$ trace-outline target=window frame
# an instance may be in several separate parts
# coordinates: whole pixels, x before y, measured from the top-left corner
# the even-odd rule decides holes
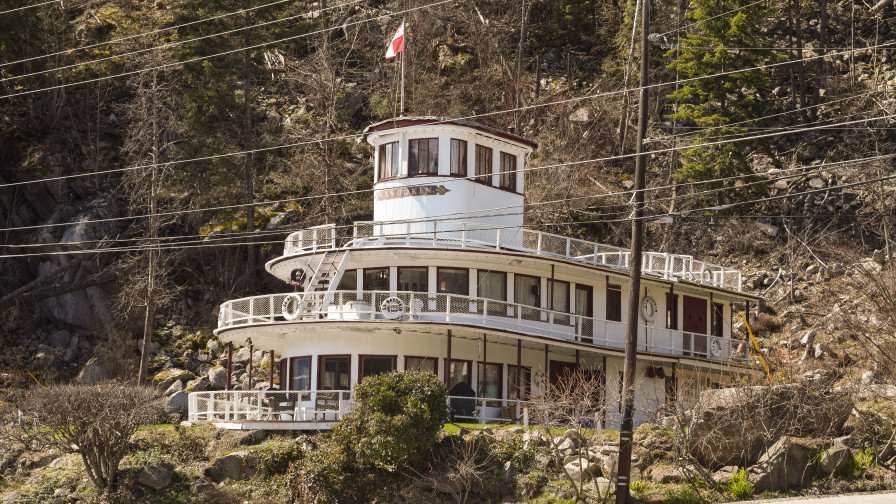
[[[518,192],[517,183],[517,174],[519,169],[518,156],[513,154],[502,151],[500,151],[499,164],[500,169],[499,184],[499,188],[508,191],[516,193]],[[513,168],[511,172],[505,165],[505,160],[509,159],[513,159]]]
[[[364,291],[373,291],[386,292],[390,291],[391,275],[391,268],[387,267],[378,267],[374,268],[363,268],[362,285]],[[368,284],[367,278],[368,276],[368,272],[375,271],[380,271],[385,269],[386,273],[386,289],[372,289]]]
[[[493,186],[492,180],[493,172],[494,148],[476,143],[474,156],[475,156],[474,168],[475,174],[474,181],[480,183],[490,186]],[[480,165],[481,153],[487,153],[488,162],[485,166],[488,172],[480,172]]]
[[[469,159],[468,152],[469,144],[467,140],[458,139],[454,138],[450,138],[450,144],[449,175],[457,177],[466,177],[469,171]],[[457,153],[462,153],[462,159],[463,163],[461,167],[456,156]],[[461,170],[455,170],[459,166]],[[459,145],[457,149],[454,146]]]
[[[477,385],[476,389],[477,398],[491,399],[500,400],[504,399],[504,367],[502,363],[477,361],[476,363],[477,367]],[[496,366],[498,370],[497,384],[498,396],[496,397],[490,397],[483,394],[483,379],[486,375],[485,369],[489,366]]]
[[[408,177],[425,176],[437,176],[439,171],[439,137],[427,137],[425,138],[416,138],[408,140]],[[416,156],[414,155],[415,151],[414,145],[427,142],[427,155],[431,154],[431,148],[434,143],[435,147],[435,153],[433,171],[421,171],[419,165],[420,157],[419,155],[420,151],[419,147],[416,147]],[[430,155],[426,161],[432,159]]]
[[[340,278],[340,281],[337,287],[337,290],[342,291],[357,291],[358,269],[357,268],[353,269],[349,269],[345,270]],[[346,275],[350,275],[354,275],[354,282],[352,288],[343,288],[343,283],[346,279]]]
[[[709,335],[717,337],[724,337],[724,304],[722,303],[710,302],[710,328]]]
[[[452,383],[451,380],[452,380],[451,365],[456,362],[457,363],[467,363],[467,376],[468,380],[467,384],[475,391],[473,387],[473,361],[465,359],[457,359],[454,358],[450,359],[445,359],[447,371],[448,379],[448,386],[446,387],[450,395],[450,389],[459,382]]]
[[[430,361],[434,363],[433,372],[438,378],[439,374],[439,357],[422,356],[410,355],[404,355],[404,372],[414,372],[408,369],[408,359],[418,359],[424,361]]]
[[[364,373],[364,363],[366,359],[390,359],[391,361],[392,368],[389,372],[397,371],[397,355],[391,354],[359,354],[358,380],[359,382],[368,376],[377,376],[375,375],[368,375]]]
[[[453,267],[436,267],[436,292],[442,294],[448,294],[468,296],[470,295],[470,272],[469,268]],[[461,293],[455,292],[450,292],[441,288],[441,273],[446,270],[458,272],[463,271],[465,275],[465,292]]]
[[[400,266],[396,268],[397,291],[402,292],[406,292],[429,293],[429,270],[428,266]],[[407,271],[409,270],[423,270],[424,274],[424,281],[425,283],[422,290],[415,290],[402,288],[402,284],[401,277],[402,271]]]
[[[607,283],[606,290],[606,296],[605,309],[606,307],[605,317],[607,321],[622,322],[622,288],[621,284],[615,284]],[[618,307],[613,311],[618,311],[618,318],[611,318],[610,308],[611,306],[610,301],[611,297],[610,292],[618,293]]]
[[[381,144],[378,147],[378,164],[377,169],[378,181],[384,181],[394,179],[400,177],[400,167],[401,163],[399,151],[399,141],[394,141]],[[391,150],[391,156],[392,165],[390,168],[393,173],[387,175],[385,168],[386,168],[384,158],[387,150]]]
[[[508,273],[503,271],[477,269],[477,286],[476,297],[500,301],[506,303],[508,298]],[[481,288],[483,284],[481,281],[481,275],[484,274],[489,275],[489,274],[502,276],[504,281],[503,298],[498,299],[484,296],[482,295]]]
[[[319,391],[342,390],[351,390],[351,370],[352,358],[351,354],[327,354],[327,355],[318,355],[317,390]],[[324,361],[330,359],[344,359],[348,361],[348,369],[347,373],[348,377],[348,389],[340,389],[336,388],[328,389],[323,388],[323,384],[322,383],[325,369],[324,365]]]
[[[512,375],[517,372],[517,364],[507,364],[507,395],[509,400],[514,400],[527,401],[531,399],[532,395],[532,366],[518,366],[523,371],[520,377],[520,383],[525,385],[522,387],[524,397],[516,397],[517,392]],[[523,377],[528,377],[527,381],[522,380]]]
[[[302,391],[310,391],[313,380],[313,368],[312,355],[305,355],[303,356],[289,357],[287,367],[287,390],[291,391],[295,390]],[[307,360],[308,370],[307,388],[301,389],[295,388],[293,383],[294,379],[293,371],[296,369],[295,362],[299,360]]]

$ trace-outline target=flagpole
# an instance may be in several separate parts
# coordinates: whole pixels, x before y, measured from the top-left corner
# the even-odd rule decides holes
[[[400,54],[401,62],[400,92],[400,112],[399,116],[401,117],[404,115],[405,105],[405,62],[406,42],[405,38],[404,47]],[[405,26],[403,19],[402,26]]]

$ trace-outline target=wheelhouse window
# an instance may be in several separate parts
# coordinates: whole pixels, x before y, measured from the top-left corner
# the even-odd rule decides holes
[[[451,393],[452,389],[456,391],[456,386],[462,386],[457,388],[468,388],[472,391],[471,368],[471,362],[463,360],[455,360],[451,359],[449,366],[449,380],[448,387],[450,395],[456,395]]]
[[[364,283],[363,288],[367,291],[389,291],[389,268],[368,268],[364,270]]]
[[[360,363],[360,379],[370,376],[374,376],[391,372],[396,370],[396,356],[380,355],[362,355],[359,357]]]
[[[589,342],[593,336],[593,288],[590,286],[577,284],[575,287],[575,301],[574,305],[575,309],[574,313],[580,316],[581,320],[580,327],[580,336]]]
[[[723,330],[724,308],[722,304],[718,303],[712,303],[711,308],[711,336],[722,337],[723,335]]]
[[[503,272],[484,270],[478,270],[478,297],[504,301],[507,299],[507,274]]]
[[[531,368],[524,366],[521,368],[522,372],[518,377],[518,369],[516,365],[508,366],[508,398],[515,400],[529,400],[531,396]]]
[[[503,397],[502,380],[502,365],[495,363],[480,363],[478,365],[478,396],[481,397],[495,399],[500,399]]]
[[[609,321],[622,321],[622,297],[621,286],[612,284],[607,284],[606,311],[606,319]]]
[[[517,156],[503,152],[501,152],[501,164],[500,187],[503,189],[516,192],[517,188],[516,184],[517,166]]]
[[[433,357],[419,357],[405,356],[405,371],[411,372],[416,371],[423,371],[430,372],[433,374],[438,374],[438,359]]]
[[[428,292],[428,267],[398,267],[398,291],[424,292]]]
[[[409,139],[408,176],[423,175],[438,175],[438,138],[425,138],[423,139]]]
[[[305,356],[303,357],[294,357],[290,359],[289,366],[289,371],[288,390],[311,390],[311,356]]]
[[[464,268],[445,268],[439,267],[437,270],[437,293],[457,294],[466,296],[469,295],[469,271]]]
[[[379,149],[378,164],[378,180],[385,180],[399,176],[399,170],[400,160],[398,142],[392,142],[380,145]]]
[[[343,356],[321,356],[319,360],[319,368],[318,373],[319,377],[318,390],[350,390],[350,370],[351,366],[350,361],[351,357],[347,355]]]
[[[514,276],[514,299],[515,303],[538,308],[541,306],[540,277],[518,274]],[[522,317],[527,319],[534,320],[539,318],[539,310],[527,308],[522,308]]]
[[[343,274],[338,285],[338,290],[345,291],[355,291],[357,288],[357,270],[353,269],[354,270],[346,270]]]
[[[451,139],[451,154],[450,175],[455,176],[466,177],[468,168],[468,144],[466,141],[457,139]]]
[[[475,169],[476,181],[484,184],[491,185],[492,183],[492,157],[493,151],[491,148],[480,145],[476,145],[476,152]]]
[[[569,284],[567,281],[548,280],[551,291],[551,303],[550,308],[555,311],[570,313]]]

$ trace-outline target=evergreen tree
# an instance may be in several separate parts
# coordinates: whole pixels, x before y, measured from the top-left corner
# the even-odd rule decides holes
[[[763,3],[726,15],[719,15],[746,4],[746,0],[693,0],[688,15],[688,23],[695,23],[681,36],[679,49],[672,48],[667,54],[672,60],[670,68],[677,71],[679,79],[685,80],[769,63],[773,57],[762,51],[738,49],[771,46],[770,41],[764,32],[762,25],[767,10]],[[668,96],[668,100],[678,105],[672,116],[681,126],[713,129],[701,130],[689,137],[690,143],[700,144],[717,140],[719,136],[743,133],[749,131],[733,124],[768,114],[770,109],[767,99],[771,87],[767,71],[752,70],[686,82]],[[745,173],[749,171],[748,155],[762,146],[754,142],[737,142],[685,150],[675,177],[680,181],[694,181]],[[747,126],[759,126],[761,122],[753,122]]]

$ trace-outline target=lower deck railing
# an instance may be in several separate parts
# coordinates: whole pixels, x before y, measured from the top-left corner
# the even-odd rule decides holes
[[[623,349],[626,323],[600,319],[499,300],[443,293],[370,291],[348,291],[320,292],[265,295],[234,300],[221,304],[218,329],[279,322],[340,321],[382,321],[437,322],[469,325],[615,349]],[[744,341],[647,325],[639,325],[639,351],[675,356],[692,356],[717,361],[751,362],[750,350]]]

